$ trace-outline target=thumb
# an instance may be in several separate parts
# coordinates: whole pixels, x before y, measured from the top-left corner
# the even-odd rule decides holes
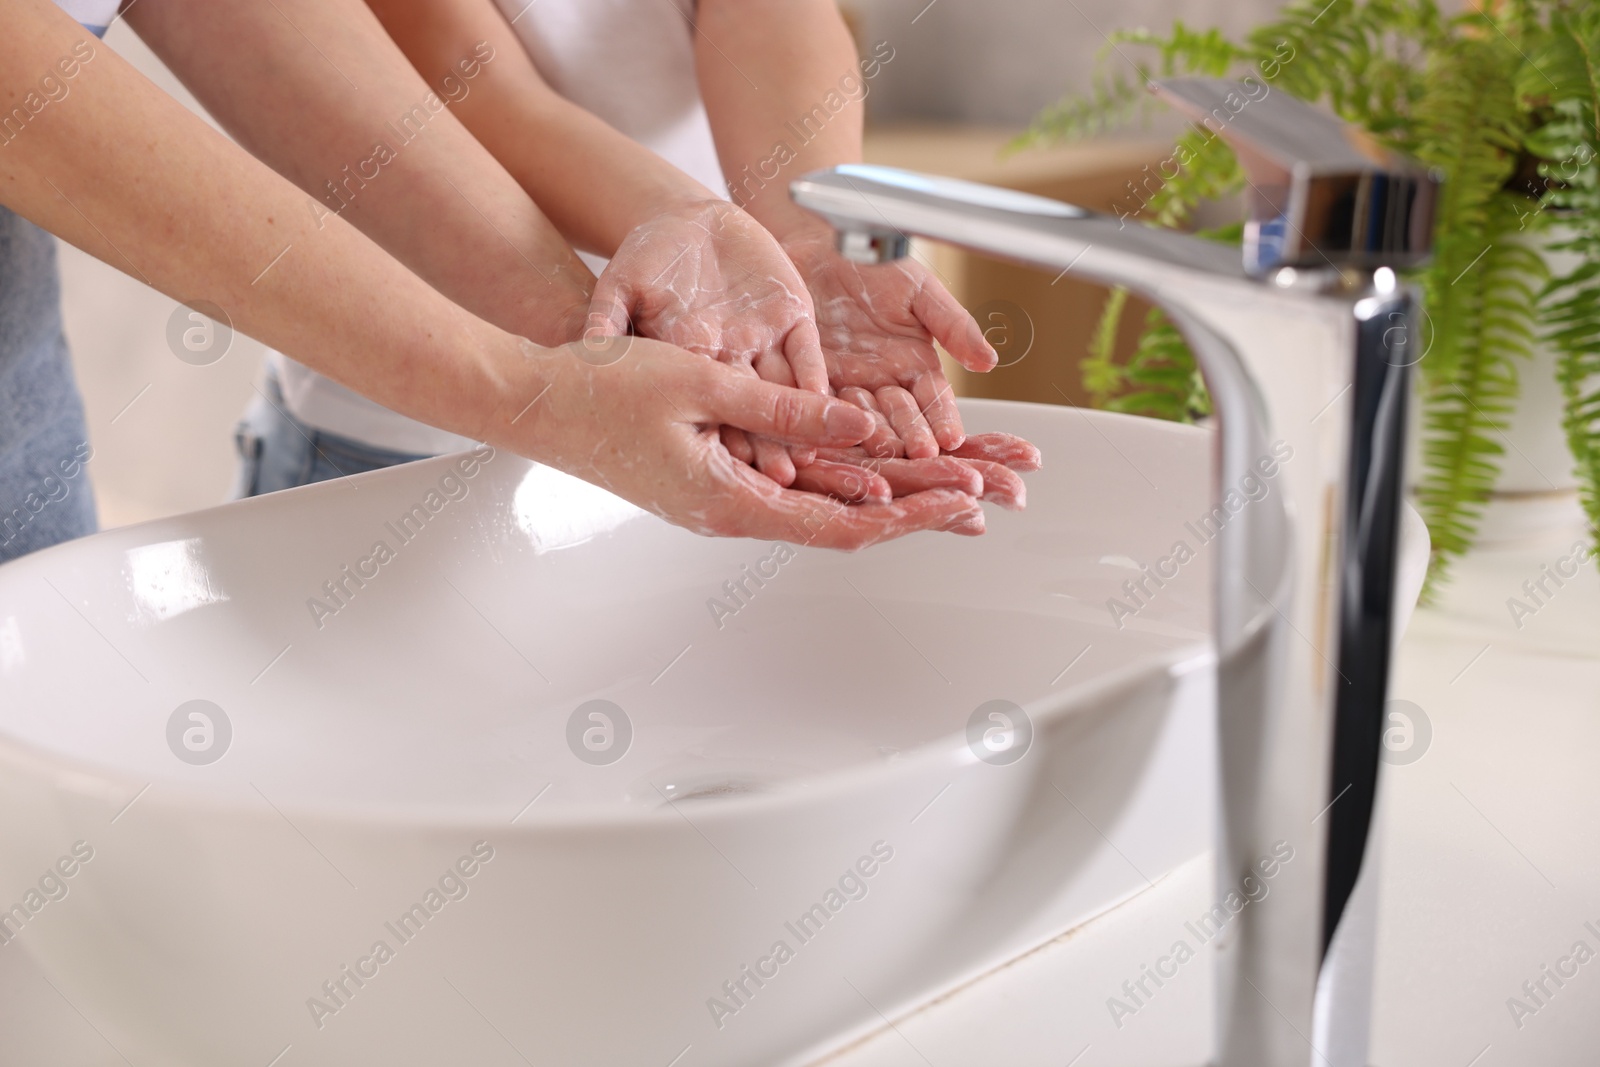
[[[959,364],[971,371],[982,372],[992,369],[998,363],[998,354],[985,338],[983,330],[968,311],[941,285],[930,277],[924,283],[913,300],[912,310],[919,321]]]
[[[705,400],[708,413],[715,420],[753,433],[797,443],[827,447],[847,447],[861,442],[875,430],[876,424],[871,414],[845,401],[763,381],[755,377],[730,373],[719,375],[720,383]]]
[[[633,306],[635,294],[627,283],[619,281],[609,271],[602,273],[592,296],[583,335],[584,339],[624,336],[630,332],[631,317],[630,311]]]

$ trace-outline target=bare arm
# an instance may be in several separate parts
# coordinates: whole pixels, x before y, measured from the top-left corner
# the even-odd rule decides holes
[[[367,0],[384,27],[422,75],[435,84],[451,72],[462,51],[481,41],[493,48],[496,60],[482,70],[471,93],[451,104],[452,111],[523,186],[568,239],[585,251],[612,257],[633,228],[670,210],[714,199],[714,193],[655,154],[549,88],[518,38],[491,0]]]
[[[860,161],[869,70],[875,73],[882,56],[869,57],[864,68],[834,0],[771,0],[760,4],[742,0],[699,0],[696,17],[696,70],[723,168],[735,199],[782,241],[804,232],[827,232],[826,223],[790,202],[787,181],[808,171]]]
[[[26,104],[48,74],[64,89],[0,147],[0,198],[17,213],[181,301],[204,299],[223,308],[237,329],[299,356],[378,401],[467,436],[479,436],[512,385],[518,356],[514,339],[461,311],[338,217],[316,223],[300,193],[187,112],[46,0],[6,0],[0,7],[7,30],[0,38],[0,102],[7,111]]]
[[[129,9],[129,22],[241,144],[308,193],[298,212],[322,226],[333,213],[355,225],[438,290],[477,315],[547,345],[578,336],[594,278],[529,196],[445,106],[451,97],[468,98],[507,61],[523,58],[484,44],[482,36],[453,42],[447,58],[424,80],[399,52],[361,0],[148,0]]]
[[[788,180],[807,171],[860,160],[867,77],[893,58],[892,51],[860,62],[834,0],[700,0],[697,11],[696,67],[722,164],[737,199],[779,238],[812,294],[830,382],[886,418],[907,457],[924,458],[959,447],[965,437],[952,392],[939,365],[935,340],[968,369],[985,371],[998,360],[973,319],[924,264],[914,259],[862,267],[838,256],[830,227],[788,200]]]

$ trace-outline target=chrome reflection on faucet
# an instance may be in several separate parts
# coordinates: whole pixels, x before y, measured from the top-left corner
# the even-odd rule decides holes
[[[1124,221],[1028,194],[885,168],[851,165],[809,175],[790,186],[794,199],[835,226],[841,253],[866,263],[907,256],[913,235],[1129,289],[1159,304],[1183,332],[1203,370],[1219,419],[1218,487],[1237,483],[1272,443],[1286,442],[1296,461],[1282,473],[1283,488],[1219,532],[1215,604],[1222,801],[1216,872],[1219,887],[1236,886],[1258,856],[1285,841],[1303,858],[1281,874],[1272,905],[1246,910],[1211,943],[1218,975],[1217,1062],[1224,1067],[1366,1067],[1376,907],[1374,826],[1389,659],[1407,408],[1418,302],[1395,273],[1429,254],[1437,178],[1311,106],[1257,84],[1188,78],[1155,85],[1156,92],[1234,147],[1251,187],[1244,254],[1214,242]]]

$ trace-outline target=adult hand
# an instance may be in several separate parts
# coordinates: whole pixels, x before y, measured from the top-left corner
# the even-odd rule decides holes
[[[856,387],[870,394],[906,457],[930,458],[961,445],[964,435],[952,392],[942,372],[934,345],[937,340],[961,365],[975,371],[989,371],[999,358],[974,320],[923,264],[909,258],[885,264],[859,265],[846,260],[835,251],[831,230],[810,229],[784,237],[783,246],[812,294],[830,383],[837,390]],[[887,435],[879,434],[874,442],[888,448]]]
[[[502,404],[499,435],[516,450],[597,484],[676,524],[706,535],[741,536],[852,550],[919,530],[936,529],[971,535],[984,532],[983,512],[973,495],[953,489],[932,489],[889,501],[854,504],[783,487],[732,456],[722,444],[718,428],[727,425],[760,436],[807,447],[850,448],[873,431],[871,416],[843,400],[762,381],[753,375],[658,341],[638,337],[592,338],[553,349],[522,343],[529,362],[529,397]]]
[[[632,230],[597,282],[585,336],[594,339],[631,333],[660,340],[711,358],[769,382],[826,393],[828,381],[810,296],[794,267],[770,233],[740,208],[721,200],[703,200],[669,210]],[[727,445],[737,455],[753,459],[759,469],[785,486],[794,479],[794,465],[787,450],[772,440],[745,441],[741,432],[729,431]]]

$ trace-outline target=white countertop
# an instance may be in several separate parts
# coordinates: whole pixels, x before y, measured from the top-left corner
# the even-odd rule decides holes
[[[1481,548],[1462,563],[1437,605],[1419,610],[1403,640],[1391,696],[1420,706],[1432,726],[1431,742],[1419,760],[1386,767],[1386,816],[1372,1064],[1376,1067],[1591,1067],[1600,1061],[1600,913],[1600,575],[1591,562],[1550,596],[1518,629],[1505,602],[1582,537],[1573,527],[1513,547]],[[1188,964],[1133,1016],[1114,1021],[1106,1001],[1181,935],[1180,917],[1204,911],[1212,894],[1208,861],[1181,868],[1121,907],[829,1059],[826,1067],[1167,1067],[1204,1062],[1209,1046],[1210,982],[1201,959]],[[1538,1006],[1522,990],[1582,940],[1595,955],[1559,988],[1548,978]],[[1513,1015],[1509,997],[1538,1010]]]

